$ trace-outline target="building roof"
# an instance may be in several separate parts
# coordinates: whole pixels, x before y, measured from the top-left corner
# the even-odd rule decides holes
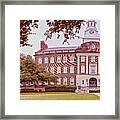
[[[95,41],[89,41],[91,42],[86,42],[80,45],[81,46],[77,46],[63,47],[57,47],[47,48],[43,50],[40,49],[40,50],[35,53],[38,53],[42,51],[46,52],[53,51],[58,51],[71,50],[76,50],[76,52],[84,52],[82,53],[87,52],[100,52],[100,43]]]
[[[71,46],[69,47],[58,47],[46,48],[47,49],[36,51],[38,52],[45,51],[43,52],[52,51],[56,51],[69,50],[75,50],[80,46]]]

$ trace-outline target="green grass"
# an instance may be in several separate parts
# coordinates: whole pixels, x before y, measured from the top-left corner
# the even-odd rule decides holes
[[[38,93],[21,93],[20,95],[20,99],[23,100],[100,100],[100,97],[94,94],[80,94],[72,92],[42,92]]]

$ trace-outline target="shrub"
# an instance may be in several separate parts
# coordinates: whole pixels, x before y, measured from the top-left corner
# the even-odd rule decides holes
[[[74,92],[76,88],[76,86],[69,86],[61,85],[57,85],[55,86],[46,86],[45,89],[46,92]]]

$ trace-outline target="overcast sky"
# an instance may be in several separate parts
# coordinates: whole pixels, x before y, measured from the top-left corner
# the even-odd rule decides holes
[[[35,34],[37,35],[29,35],[29,43],[33,46],[31,47],[27,46],[23,47],[20,48],[20,53],[22,53],[26,55],[30,55],[33,56],[35,52],[39,50],[40,48],[40,41],[44,40],[45,41],[46,36],[44,36],[44,34],[47,28],[48,28],[46,24],[46,20],[39,20],[38,27],[39,28],[34,30],[33,28],[33,32],[37,33]],[[62,46],[60,47],[65,46],[78,46],[80,45],[82,41],[81,39],[76,39],[78,38],[70,40],[69,41],[70,45],[67,44],[67,43],[63,45],[62,43],[64,39],[63,40],[63,35],[61,35],[59,39],[56,39],[56,35],[55,33],[52,37],[52,39],[48,39],[46,42],[48,45],[48,47],[53,47],[60,46],[58,47]],[[80,31],[80,36],[83,37],[84,37],[84,33],[86,26],[87,25],[83,26],[82,24]],[[99,21],[95,21],[97,22],[96,26],[98,30],[99,33],[100,25]]]

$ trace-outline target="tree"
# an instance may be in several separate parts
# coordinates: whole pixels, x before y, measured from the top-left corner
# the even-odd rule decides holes
[[[43,67],[35,63],[31,56],[30,55],[24,56],[26,55],[20,55],[20,82],[23,82],[26,87],[26,83],[31,81],[32,83],[33,81],[34,85],[37,83],[38,79],[38,73],[43,71],[44,70]]]
[[[57,80],[57,76],[44,70],[43,66],[39,64],[35,63],[35,62],[30,55],[28,55],[26,56],[21,54],[20,57],[20,80],[21,84],[23,82],[26,88],[26,83],[31,81],[32,83],[33,81],[34,85],[37,85],[39,80],[40,81],[42,82],[40,83],[44,83],[46,80],[50,85],[50,82],[56,82]]]
[[[56,84],[58,76],[54,74],[44,71],[38,74],[39,79],[43,82],[41,83],[48,82],[49,85],[52,81],[55,85]]]
[[[80,33],[80,29],[82,24],[84,25],[84,22],[86,21],[82,20],[52,20],[54,21],[50,20],[46,20],[46,21],[48,28],[44,34],[45,36],[46,34],[46,41],[49,37],[50,40],[52,37],[53,33],[57,33],[57,39],[61,38],[60,37],[60,33],[62,32],[64,36],[63,45],[66,41],[67,43],[68,44],[69,44],[68,40],[75,39],[76,37],[79,38],[81,37],[78,35],[76,35]]]
[[[20,20],[20,47],[27,46],[33,46],[29,44],[28,41],[28,35],[33,34],[35,33],[32,33],[32,27],[34,29],[38,28],[38,22],[40,21],[36,20]]]
[[[80,32],[81,25],[84,25],[85,21],[83,20],[46,20],[46,25],[47,23],[48,28],[45,32],[44,35],[46,36],[46,40],[49,39],[51,39],[54,33],[58,34],[57,35],[57,39],[59,39],[61,35],[62,32],[64,36],[63,44],[65,43],[69,44],[68,40],[75,39],[76,37],[79,38],[81,37],[78,35]],[[35,29],[39,28],[38,27],[38,24],[39,20],[20,20],[20,47],[29,46],[33,46],[29,44],[29,40],[28,37],[30,34],[34,34],[36,33],[32,33],[32,28]]]

